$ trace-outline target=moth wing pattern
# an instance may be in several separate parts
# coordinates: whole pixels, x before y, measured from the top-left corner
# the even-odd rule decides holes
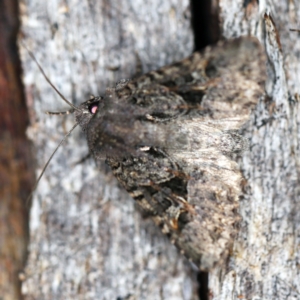
[[[104,156],[118,180],[136,201],[137,205],[151,218],[181,251],[202,270],[209,270],[222,263],[227,257],[237,232],[239,220],[238,203],[241,192],[242,176],[238,165],[233,158],[233,153],[241,153],[247,146],[247,140],[240,135],[239,131],[247,122],[251,112],[264,92],[265,70],[265,58],[257,38],[244,37],[222,42],[215,46],[206,48],[203,52],[197,52],[184,60],[151,72],[131,81],[125,80],[118,83],[115,88],[107,89],[105,96],[82,104],[82,110],[90,110],[91,102],[96,101],[99,106],[95,115],[77,113],[77,122],[84,125],[90,151],[98,163]]]

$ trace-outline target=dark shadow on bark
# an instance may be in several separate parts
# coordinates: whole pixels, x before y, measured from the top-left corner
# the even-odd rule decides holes
[[[211,0],[191,0],[192,26],[194,33],[194,37],[195,51],[201,50],[207,46],[215,43],[219,40],[220,36],[219,17],[218,7],[213,7]],[[199,272],[198,276],[199,292],[199,299],[204,300],[208,299],[208,272]]]
[[[195,52],[202,49],[208,45],[216,43],[220,37],[219,16],[218,7],[214,7],[211,0],[191,0],[192,25],[194,33]]]
[[[202,300],[207,300],[209,299],[208,294],[209,296],[208,290],[208,273],[206,272],[199,272],[198,276],[199,288],[199,299]]]

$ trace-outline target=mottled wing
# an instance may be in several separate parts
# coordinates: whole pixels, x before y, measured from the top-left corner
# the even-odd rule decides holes
[[[203,270],[208,270],[225,260],[237,231],[238,216],[238,202],[242,177],[237,164],[232,158],[231,154],[240,152],[246,147],[247,141],[237,132],[246,123],[253,108],[264,91],[265,63],[260,44],[256,39],[247,37],[220,43],[216,46],[207,48],[201,53],[196,53],[182,61],[149,73],[130,82],[124,81],[106,92],[101,107],[89,122],[86,130],[90,150],[97,161],[105,154],[114,174],[141,207],[184,254],[193,261]]]

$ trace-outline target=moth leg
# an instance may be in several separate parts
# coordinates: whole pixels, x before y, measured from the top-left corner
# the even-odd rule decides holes
[[[81,164],[87,161],[88,160],[93,158],[91,153],[88,153],[85,155],[80,159],[76,161],[75,160],[74,166],[79,165],[77,164]]]

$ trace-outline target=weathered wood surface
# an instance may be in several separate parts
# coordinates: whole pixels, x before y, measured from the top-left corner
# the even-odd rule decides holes
[[[22,290],[27,299],[115,299],[122,299],[130,296],[134,299],[197,299],[196,273],[150,222],[143,220],[126,193],[120,188],[108,170],[96,171],[94,163],[90,160],[76,164],[87,152],[86,142],[78,129],[68,140],[57,154],[39,185],[34,198],[31,214],[31,235],[30,254]],[[241,160],[241,167],[246,178],[245,193],[239,205],[242,221],[240,233],[226,267],[211,272],[209,277],[210,299],[300,299],[299,256],[299,155],[298,100],[300,73],[299,57],[300,41],[298,33],[288,31],[300,21],[300,5],[295,1],[257,2],[223,0],[218,2],[222,35],[226,38],[250,34],[257,36],[267,50],[269,60],[268,67],[267,97],[260,102],[245,131],[250,140],[250,151],[246,152]],[[134,74],[137,52],[146,71],[179,59],[192,52],[192,36],[189,20],[190,16],[188,1],[155,1],[145,4],[137,2],[106,2],[84,3],[75,1],[68,3],[26,1],[21,3],[22,31],[26,44],[35,54],[52,81],[66,97],[78,104],[88,97],[89,93],[97,94],[118,79]],[[28,105],[31,110],[31,125],[27,132],[36,143],[37,170],[38,174],[63,134],[73,123],[72,117],[49,117],[42,113],[47,110],[58,110],[65,106],[54,93],[23,49],[22,53],[25,83]],[[274,35],[273,26],[262,17],[266,11],[271,13],[276,24],[281,41],[282,51]]]
[[[28,211],[25,205],[26,198],[31,189],[34,182],[33,170],[30,166],[32,162],[30,150],[30,143],[26,136],[25,131],[29,121],[21,78],[20,60],[18,56],[17,40],[18,28],[19,24],[18,19],[18,2],[14,0],[4,0],[0,2],[0,298],[4,300],[12,300],[21,298],[21,286],[19,278],[19,271],[24,268],[28,238]]]
[[[72,135],[54,157],[35,194],[31,211],[31,235],[30,254],[22,291],[28,299],[123,299],[132,295],[134,299],[193,299],[197,292],[196,276],[189,264],[149,221],[144,221],[139,212],[135,210],[133,201],[119,185],[103,163],[103,170],[98,172],[92,159],[77,164],[88,152],[86,141],[79,128]],[[21,4],[21,13],[23,41],[33,52],[54,84],[68,99],[78,104],[89,98],[89,94],[99,94],[121,78],[130,78],[135,72],[138,54],[143,64],[143,71],[153,69],[184,57],[193,51],[193,38],[190,26],[189,1],[152,1],[147,4],[132,1],[112,2],[102,1],[86,2],[26,1]],[[37,176],[63,135],[74,123],[72,116],[62,117],[44,115],[47,110],[63,110],[66,106],[44,79],[33,61],[22,47],[24,75],[28,105],[31,110],[31,126],[27,132],[36,144]]]
[[[242,1],[222,1],[221,21],[223,25],[223,35],[227,38],[250,33],[255,35],[259,38],[266,49],[268,57],[268,81],[266,87],[266,98],[260,102],[249,123],[246,133],[250,140],[250,150],[244,154],[241,163],[242,169],[247,182],[244,196],[240,202],[240,211],[242,219],[239,237],[234,246],[232,256],[226,270],[216,270],[210,274],[210,280],[209,284],[213,299],[300,299],[299,248],[300,217],[299,178],[299,97],[300,68],[299,55],[300,43],[299,34],[288,30],[297,26],[300,14],[300,4],[296,1],[289,2],[285,1],[267,2],[260,1],[259,5],[252,1],[243,10]],[[263,15],[266,11],[271,13],[278,30],[278,37],[269,18],[264,19]],[[281,50],[278,38],[281,42]]]

